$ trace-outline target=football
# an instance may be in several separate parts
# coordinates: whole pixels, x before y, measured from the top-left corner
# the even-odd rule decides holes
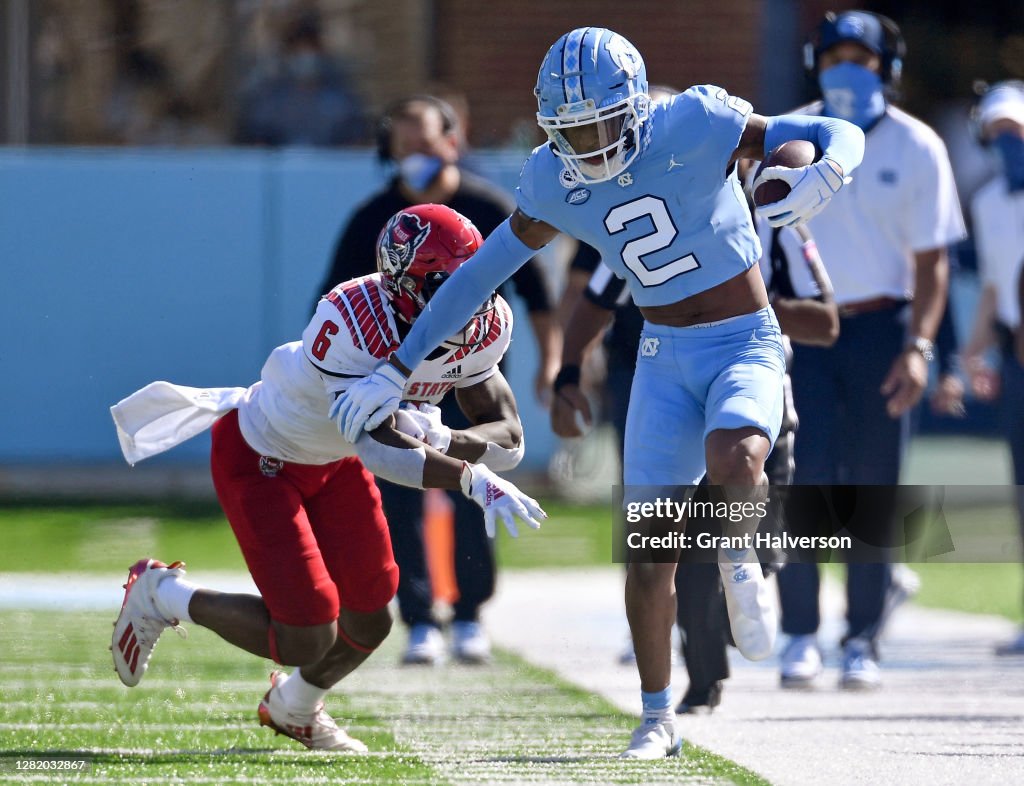
[[[768,153],[759,165],[755,173],[755,180],[765,168],[776,166],[795,168],[809,165],[817,160],[818,154],[816,146],[811,142],[803,140],[794,140],[783,143]],[[754,189],[753,197],[755,205],[761,206],[776,202],[786,197],[791,189],[789,185],[780,180],[769,180]]]

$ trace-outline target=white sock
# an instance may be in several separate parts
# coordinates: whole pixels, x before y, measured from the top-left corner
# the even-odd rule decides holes
[[[300,669],[296,669],[284,682],[279,689],[280,694],[286,706],[291,712],[304,713],[313,711],[317,705],[323,701],[329,689],[324,689],[309,683],[303,679]]]
[[[193,622],[189,612],[189,604],[193,594],[199,587],[178,576],[168,576],[158,583],[156,593],[156,604],[158,609],[167,619],[175,619],[182,622]]]

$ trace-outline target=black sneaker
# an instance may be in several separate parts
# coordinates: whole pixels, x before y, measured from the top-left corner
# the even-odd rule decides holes
[[[722,681],[716,681],[706,689],[698,689],[691,685],[675,710],[677,714],[710,714],[721,702],[723,687]]]

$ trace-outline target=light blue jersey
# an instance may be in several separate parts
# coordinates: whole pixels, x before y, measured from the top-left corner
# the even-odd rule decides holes
[[[671,304],[716,286],[757,264],[761,251],[736,173],[725,174],[752,110],[750,104],[713,85],[693,86],[667,103],[654,104],[641,128],[640,155],[620,176],[603,182],[583,184],[576,181],[546,144],[535,149],[523,168],[516,194],[520,211],[596,248],[607,265],[628,283],[634,302],[641,307]]]

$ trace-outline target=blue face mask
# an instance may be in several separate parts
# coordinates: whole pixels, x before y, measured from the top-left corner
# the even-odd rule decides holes
[[[991,144],[997,155],[1010,192],[1016,192],[1024,190],[1024,140],[1018,135],[1010,133],[1004,133],[997,136],[992,140]]]
[[[444,163],[439,157],[426,155],[418,153],[414,153],[401,159],[398,163],[398,168],[401,179],[414,191],[419,192],[425,191],[438,175],[443,167]]]
[[[886,107],[883,84],[879,75],[867,68],[850,62],[842,62],[820,73],[819,84],[823,92],[826,115],[846,120],[865,129],[881,117]]]

